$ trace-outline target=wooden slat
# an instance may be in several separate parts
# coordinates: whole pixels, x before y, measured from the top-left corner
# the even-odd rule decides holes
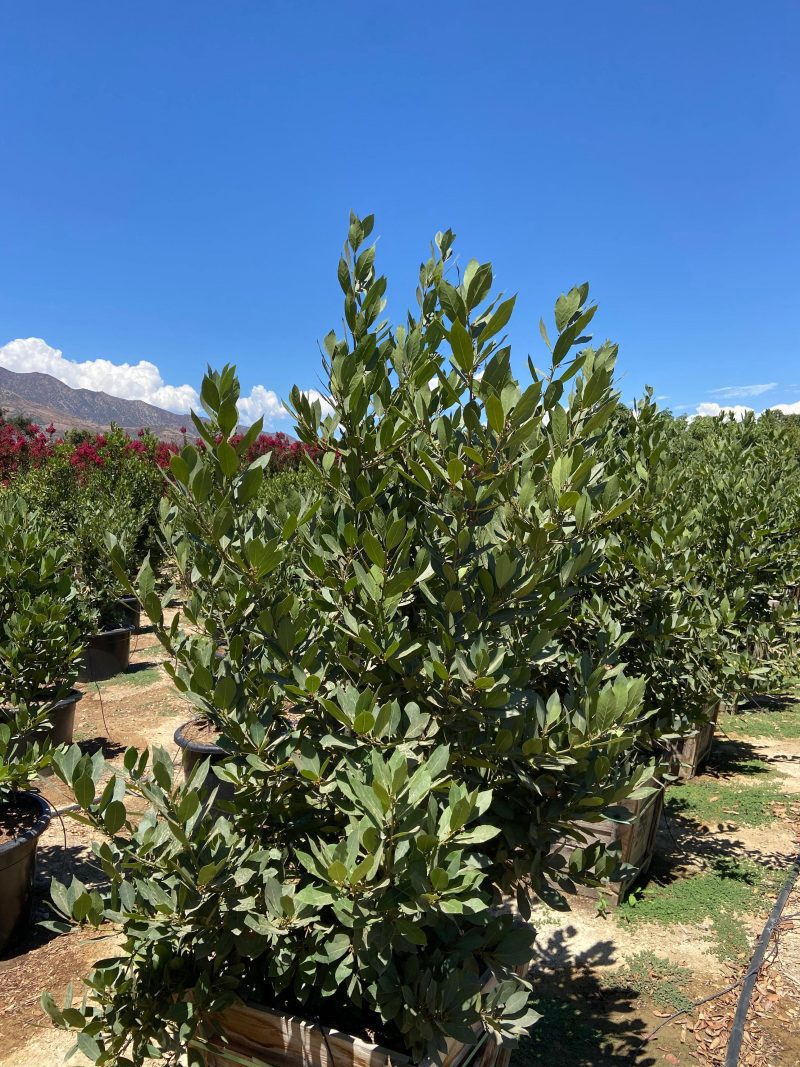
[[[237,1052],[260,1058],[271,1067],[293,1067],[298,1064],[317,1067],[386,1067],[390,1064],[400,1067],[410,1067],[411,1061],[403,1055],[332,1029],[325,1029],[295,1016],[285,1016],[264,1008],[247,1005],[234,1005],[223,1013],[220,1020],[230,1046]],[[221,1057],[215,1057],[209,1061],[215,1067],[229,1067]]]
[[[239,1004],[231,1006],[220,1015],[220,1022],[227,1041],[217,1053],[204,1053],[207,1067],[235,1067],[231,1060],[224,1057],[223,1048],[249,1061],[249,1067],[414,1067],[412,1060],[406,1055],[332,1029],[322,1027],[295,1016],[287,1016],[260,1006]],[[443,1067],[457,1067],[473,1053],[474,1047],[448,1038],[446,1053],[441,1061]],[[495,1067],[504,1050],[490,1036],[479,1051],[473,1067]],[[482,988],[488,992],[497,982],[490,974]],[[423,1060],[417,1067],[433,1067],[433,1060]],[[528,964],[514,969],[522,976],[528,971]],[[480,1036],[481,1028],[479,1023],[475,1028],[476,1038]]]
[[[671,749],[678,764],[675,772],[681,780],[687,780],[693,778],[708,757],[712,748],[717,718],[721,705],[718,705],[710,715],[709,721],[702,727],[681,741],[673,743]]]
[[[627,801],[623,804],[634,816],[634,822],[627,824],[620,824],[607,820],[595,822],[582,821],[576,824],[590,843],[598,841],[605,845],[618,843],[621,861],[637,868],[636,872],[622,880],[606,884],[599,888],[574,883],[569,891],[581,896],[596,898],[602,893],[612,905],[618,904],[633,883],[646,872],[652,859],[656,835],[664,801],[664,789],[659,787],[656,792],[636,801]],[[562,854],[567,860],[578,844],[571,840],[559,843],[554,850]]]

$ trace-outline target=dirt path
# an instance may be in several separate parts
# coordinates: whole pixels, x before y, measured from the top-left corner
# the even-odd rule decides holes
[[[707,771],[690,785],[671,788],[658,834],[655,857],[646,882],[624,907],[606,911],[591,899],[571,897],[566,914],[540,906],[533,918],[538,930],[535,976],[543,991],[539,1010],[543,1016],[528,1041],[512,1056],[512,1067],[538,1067],[556,1060],[571,1067],[722,1064],[739,988],[699,1009],[666,1023],[673,1011],[723,990],[742,975],[785,874],[800,849],[800,704],[794,722],[784,717],[782,727],[797,737],[748,738],[746,716],[737,717],[735,735],[726,722],[727,738],[718,739]],[[761,974],[749,1016],[741,1067],[793,1067],[800,1062],[800,888],[785,908],[786,919],[767,958],[773,960]]]
[[[39,1004],[40,991],[48,989],[60,1004],[70,981],[77,987],[94,962],[109,952],[109,940],[98,940],[79,930],[57,937],[34,925],[25,940],[0,960],[0,1064],[4,1067],[58,1067],[74,1043],[72,1035],[54,1030]],[[84,695],[77,707],[74,738],[87,751],[102,747],[111,766],[121,766],[125,748],[161,745],[177,757],[178,751],[173,740],[174,730],[192,715],[161,666],[164,651],[149,633],[133,637],[130,672],[104,683],[78,685]],[[92,830],[67,817],[54,818],[40,841],[37,864],[35,919],[38,923],[51,917],[44,902],[52,876],[68,881],[72,874],[91,885],[100,875],[91,852]],[[69,791],[52,776],[40,781],[41,790],[57,810],[73,801]],[[90,1062],[78,1053],[67,1061],[70,1067],[81,1067]]]

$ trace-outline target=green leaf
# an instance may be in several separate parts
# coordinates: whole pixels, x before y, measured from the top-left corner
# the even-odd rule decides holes
[[[212,377],[208,373],[203,379],[201,387],[201,401],[204,408],[208,413],[213,415],[219,407],[220,401],[219,391]]]
[[[77,1047],[85,1056],[93,1062],[97,1062],[101,1055],[101,1049],[95,1038],[90,1035],[85,1031],[81,1031],[77,1036]]]
[[[125,824],[127,816],[124,804],[118,800],[112,800],[103,811],[103,821],[105,828],[109,834],[116,834]]]
[[[227,441],[223,441],[216,447],[216,453],[222,472],[226,477],[230,477],[235,474],[239,466],[239,458],[234,448]]]
[[[368,529],[362,536],[362,542],[365,551],[372,563],[376,565],[379,569],[383,570],[386,565],[386,557],[383,548],[377,539]]]
[[[504,428],[505,418],[501,401],[495,394],[489,394],[485,400],[485,406],[488,422],[492,430],[498,435],[502,434]]]
[[[552,351],[552,346],[549,338],[544,320],[540,318],[539,327],[542,338],[548,349]]]
[[[495,311],[481,330],[479,338],[481,344],[502,330],[509,321],[513,312],[516,297],[512,297],[507,300],[499,304]]]
[[[364,711],[355,716],[353,723],[353,729],[355,733],[362,734],[370,732],[375,724],[375,718],[370,712]]]
[[[405,939],[415,945],[423,947],[428,943],[426,934],[418,925],[410,920],[399,917],[394,920],[394,928]]]
[[[65,887],[59,882],[53,879],[50,886],[50,892],[54,903],[60,912],[66,915],[70,916],[72,912]]]
[[[464,325],[457,318],[452,324],[449,335],[450,342],[455,362],[465,374],[473,370],[475,359],[475,353],[471,339]]]
[[[437,867],[432,869],[429,875],[430,881],[435,890],[441,892],[447,889],[450,883],[450,879],[447,871],[440,867]]]
[[[169,462],[172,475],[183,485],[187,485],[190,477],[190,470],[187,464],[180,455],[172,455]]]
[[[452,457],[448,462],[447,466],[448,476],[451,482],[458,483],[461,479],[466,469],[464,463],[456,457]]]
[[[439,288],[439,296],[443,310],[449,319],[453,322],[457,321],[463,324],[467,323],[467,312],[465,303],[458,290],[447,281],[441,280]]]
[[[550,423],[554,438],[558,445],[562,448],[566,446],[568,435],[568,422],[567,413],[561,405],[557,403],[550,411]]]
[[[458,834],[456,839],[460,845],[483,843],[496,837],[500,832],[500,828],[482,824],[470,829],[462,832]]]
[[[556,325],[560,333],[566,328],[572,318],[577,312],[581,303],[581,296],[578,288],[573,288],[566,294],[560,295],[556,302],[555,309],[555,317]]]
[[[73,790],[78,804],[84,809],[88,809],[94,801],[95,793],[95,785],[89,773],[81,773],[73,782]]]
[[[238,423],[238,412],[235,400],[231,397],[227,397],[220,406],[217,417],[220,428],[224,435],[229,435],[234,431]]]
[[[327,874],[329,879],[335,883],[345,883],[348,878],[348,871],[344,864],[339,860],[335,860],[327,867]]]

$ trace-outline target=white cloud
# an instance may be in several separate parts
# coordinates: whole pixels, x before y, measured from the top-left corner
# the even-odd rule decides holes
[[[773,406],[768,410],[776,410],[788,415],[800,415],[800,401],[796,401],[791,403],[779,404]]]
[[[697,405],[696,410],[695,417],[715,417],[724,414],[732,415],[736,421],[741,421],[747,413],[751,413],[754,409],[742,405],[726,406],[721,406],[715,402],[705,402]]]
[[[263,415],[266,424],[276,419],[284,419],[289,417],[289,413],[275,392],[267,389],[261,385],[256,385],[252,389],[248,397],[240,397],[238,407],[241,419],[249,425]]]
[[[726,387],[711,390],[711,395],[719,396],[725,399],[730,399],[742,397],[752,397],[760,395],[775,388],[778,383],[768,383]]]
[[[302,391],[304,396],[308,397],[312,402],[316,400],[320,403],[322,417],[325,418],[333,413],[334,409],[331,400],[315,389],[310,389]]]
[[[143,360],[136,363],[115,363],[106,359],[79,361],[66,358],[61,350],[52,347],[40,338],[15,339],[0,347],[0,366],[19,373],[38,372],[49,374],[73,388],[84,388],[131,400],[139,400],[178,413],[187,413],[190,409],[201,410],[198,391],[188,384],[172,385],[165,382],[155,363]],[[248,395],[240,397],[239,410],[242,421],[248,424],[263,416],[268,429],[275,423],[289,420],[291,416],[275,392],[259,384],[253,387]],[[328,401],[317,390],[311,389],[305,394],[321,401],[324,416],[332,410]]]
[[[76,361],[65,358],[61,350],[53,348],[40,338],[15,339],[0,348],[0,365],[17,372],[42,372],[53,376],[71,387],[102,391],[125,399],[140,400],[175,412],[185,412],[200,402],[195,389],[188,385],[173,386],[165,383],[156,365],[148,361],[116,364],[106,359]]]

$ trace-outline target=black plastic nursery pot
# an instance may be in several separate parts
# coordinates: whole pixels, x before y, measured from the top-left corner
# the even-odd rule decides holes
[[[51,816],[47,802],[36,793],[23,792],[16,795],[11,803],[6,803],[0,811],[0,830],[11,836],[17,823],[21,828],[18,834],[0,844],[0,953],[23,934],[30,918],[38,841],[50,822]]]
[[[174,741],[181,750],[181,760],[184,776],[188,778],[196,764],[206,759],[210,760],[212,766],[229,757],[230,753],[212,741],[205,739],[213,736],[213,732],[204,719],[193,719],[179,727],[174,734]],[[209,775],[200,791],[206,796],[216,786],[218,800],[232,800],[234,793],[234,788],[232,784],[218,780],[215,775]]]
[[[121,617],[120,621],[127,627],[131,627],[136,634],[141,630],[141,607],[138,600],[135,596],[128,595],[119,598],[119,602],[121,609],[120,613]]]
[[[79,681],[89,682],[106,680],[127,670],[130,662],[130,646],[133,627],[125,626],[95,634],[88,637],[79,675]]]
[[[77,703],[84,696],[79,690],[74,689],[55,704],[51,713],[51,726],[49,730],[49,736],[54,747],[63,744],[69,745],[73,742],[74,723]]]
[[[50,725],[41,727],[37,730],[31,732],[30,741],[43,741],[49,739],[54,746],[72,743],[73,737],[76,705],[83,695],[79,690],[74,689],[54,704],[50,713]],[[13,709],[2,709],[0,713],[0,722],[13,714]]]

